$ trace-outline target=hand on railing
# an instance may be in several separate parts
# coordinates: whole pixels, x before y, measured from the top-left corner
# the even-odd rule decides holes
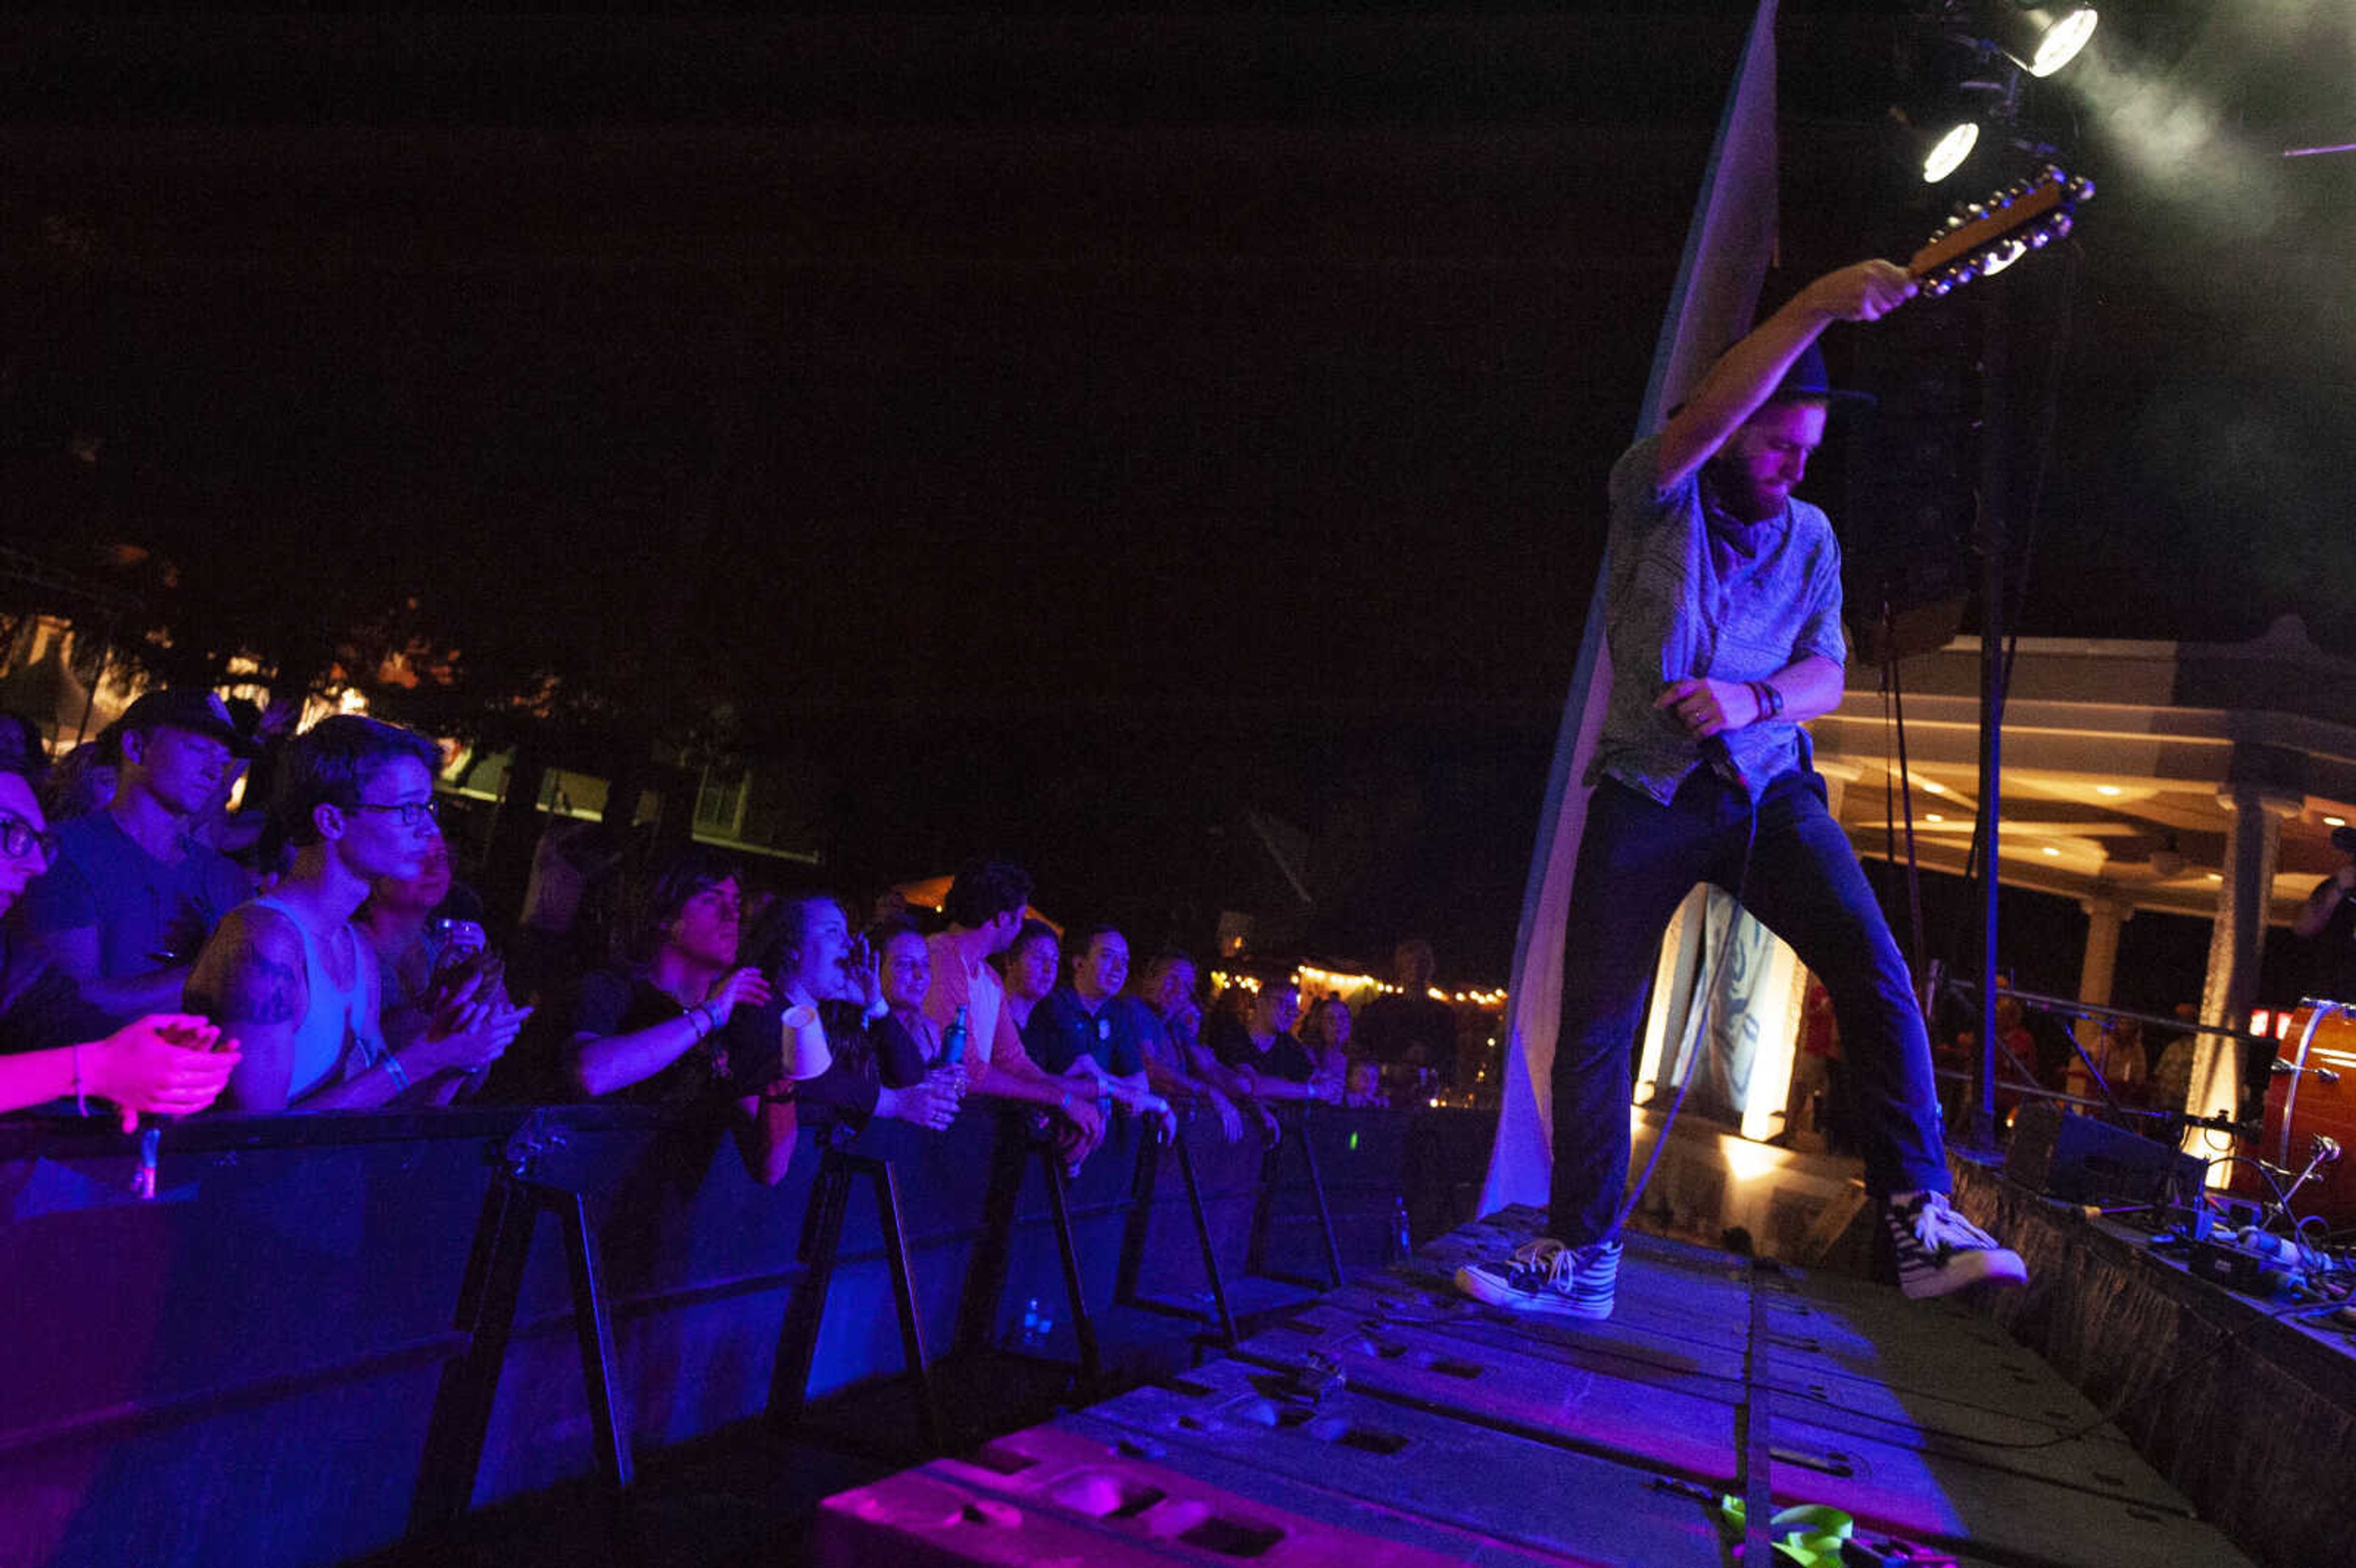
[[[879,1091],[876,1113],[879,1116],[896,1118],[930,1130],[944,1130],[953,1122],[960,1107],[965,1088],[961,1068],[944,1067],[934,1070],[916,1085],[895,1090],[885,1088]]]
[[[1144,1093],[1134,1097],[1131,1103],[1132,1109],[1141,1116],[1155,1118],[1157,1122],[1156,1142],[1166,1144],[1173,1139],[1177,1130],[1177,1117],[1170,1103],[1159,1093]]]

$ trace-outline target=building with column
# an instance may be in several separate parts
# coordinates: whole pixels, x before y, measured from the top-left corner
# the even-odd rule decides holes
[[[2112,1001],[2123,927],[2139,912],[2162,912],[2211,922],[2200,1021],[2211,1026],[2249,1026],[2267,928],[2288,923],[2315,884],[2344,862],[2329,834],[2356,817],[2356,662],[2320,650],[2293,616],[2249,642],[2231,644],[2019,638],[2003,724],[2003,788],[1997,865],[2003,884],[2074,901],[2089,918],[2076,995],[2091,1004]],[[1914,857],[1922,869],[1961,876],[1967,869],[1978,802],[1979,639],[1967,635],[1901,664],[1902,690],[1891,701],[1879,667],[1853,659],[1842,707],[1811,725],[1832,808],[1862,857],[1881,859],[1908,840],[1894,714],[1902,708]],[[1760,950],[1704,977],[1703,958],[1728,926],[1723,897],[1697,890],[1665,939],[1638,1074],[1640,1105],[1651,1085],[1674,1083],[1688,1053],[1704,1048],[1693,1026],[1695,992],[1703,977],[1718,981],[1696,1106],[1751,1141],[1784,1134],[1806,976],[1783,946],[1745,920],[1734,923],[1731,951]],[[2233,1114],[2241,1064],[2230,1042],[2203,1040],[2193,1066],[2189,1110]]]

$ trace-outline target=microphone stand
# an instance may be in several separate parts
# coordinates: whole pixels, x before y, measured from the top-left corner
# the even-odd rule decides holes
[[[2005,496],[2008,389],[2002,301],[1989,296],[1982,314],[1983,409],[1977,542],[1982,560],[1981,668],[1978,803],[1982,943],[1980,956],[1980,1059],[1976,1099],[1967,1125],[1966,1147],[1986,1156],[1996,1152],[1997,1027],[1999,866],[1998,838],[2001,812],[2001,726],[2008,674],[2003,645],[2007,589]]]

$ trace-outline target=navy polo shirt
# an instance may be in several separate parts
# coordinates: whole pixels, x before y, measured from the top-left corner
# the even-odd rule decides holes
[[[1092,1057],[1108,1074],[1122,1078],[1143,1072],[1143,1061],[1130,1012],[1113,997],[1091,1014],[1072,986],[1061,985],[1037,1004],[1022,1033],[1024,1051],[1038,1066],[1054,1074],[1067,1072],[1083,1054]]]

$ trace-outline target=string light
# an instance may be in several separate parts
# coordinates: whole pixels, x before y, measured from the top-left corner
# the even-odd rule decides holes
[[[1406,995],[1406,987],[1374,976],[1336,971],[1304,963],[1292,969],[1289,978],[1309,999],[1327,996],[1346,998]],[[1508,998],[1507,989],[1470,987],[1451,991],[1432,986],[1425,993],[1432,999],[1451,1006],[1468,1006],[1491,1010],[1502,1008]],[[1213,970],[1209,976],[1215,991],[1236,987],[1257,995],[1264,984],[1259,976],[1240,971]]]

